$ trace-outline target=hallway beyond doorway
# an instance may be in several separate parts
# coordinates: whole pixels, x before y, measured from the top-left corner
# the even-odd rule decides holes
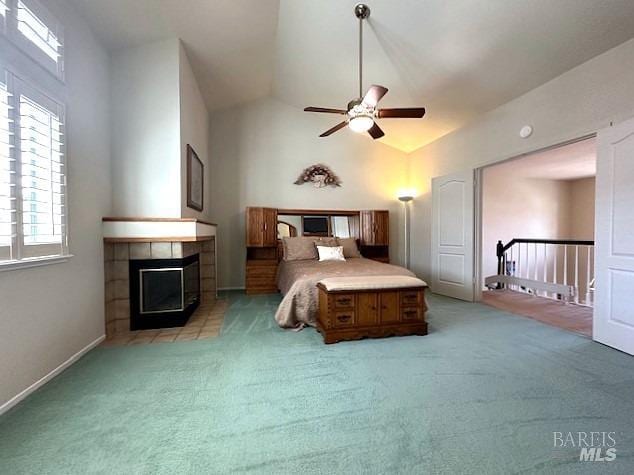
[[[508,290],[490,290],[482,293],[482,302],[493,307],[536,320],[556,327],[592,337],[592,323],[593,309],[589,307],[565,303],[525,293]]]

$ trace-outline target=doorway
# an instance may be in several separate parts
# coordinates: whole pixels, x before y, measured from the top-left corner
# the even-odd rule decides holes
[[[595,183],[597,150],[596,139],[592,137],[572,143],[547,149],[485,167],[480,170],[481,211],[480,218],[478,282],[483,303],[588,336],[592,336],[592,317],[594,301],[594,259]]]

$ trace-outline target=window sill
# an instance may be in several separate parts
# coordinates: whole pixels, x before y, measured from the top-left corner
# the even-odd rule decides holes
[[[72,253],[67,255],[50,256],[10,261],[0,263],[0,272],[22,269],[57,264],[66,262],[72,258]]]

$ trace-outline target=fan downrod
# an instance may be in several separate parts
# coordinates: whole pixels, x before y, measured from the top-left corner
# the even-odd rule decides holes
[[[356,5],[355,4],[354,12],[356,17],[361,20],[367,19],[370,15],[370,9],[366,4],[360,3]]]

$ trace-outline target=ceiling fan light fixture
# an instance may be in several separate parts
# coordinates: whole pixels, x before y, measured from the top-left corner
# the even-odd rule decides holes
[[[368,133],[374,140],[381,139],[385,134],[375,119],[400,118],[422,118],[425,114],[425,108],[394,108],[388,109],[378,108],[378,104],[388,91],[385,87],[374,84],[370,86],[364,96],[363,91],[363,22],[367,20],[371,12],[367,5],[360,3],[355,6],[354,13],[359,22],[359,91],[357,97],[349,102],[346,109],[341,109],[317,107],[306,107],[304,111],[309,112],[330,113],[347,116],[344,120],[322,133],[319,137],[327,137],[349,125],[349,129],[357,133]]]
[[[352,131],[359,133],[364,133],[373,127],[374,123],[373,118],[369,115],[358,115],[351,118],[349,122],[349,126]]]

